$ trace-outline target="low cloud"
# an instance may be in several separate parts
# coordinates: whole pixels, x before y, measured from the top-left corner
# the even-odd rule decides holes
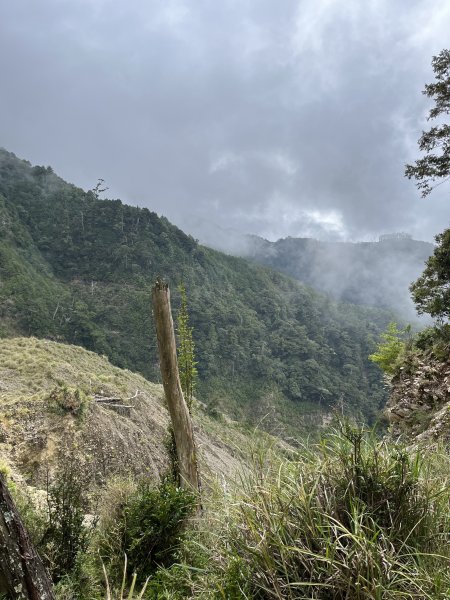
[[[403,177],[404,164],[418,158],[417,141],[425,122],[429,103],[421,94],[424,84],[432,80],[431,58],[449,43],[450,7],[447,0],[413,0],[406,5],[399,0],[343,0],[225,1],[137,0],[126,4],[117,0],[45,0],[41,1],[4,2],[0,8],[0,65],[3,83],[0,104],[1,145],[38,164],[50,164],[66,179],[89,189],[102,176],[109,187],[109,194],[162,213],[185,229],[204,220],[240,233],[252,233],[275,239],[286,236],[310,236],[322,239],[372,239],[385,231],[408,230],[415,238],[429,240],[448,224],[449,186],[443,186],[424,202],[413,185]],[[199,238],[207,237],[208,230],[191,230]]]

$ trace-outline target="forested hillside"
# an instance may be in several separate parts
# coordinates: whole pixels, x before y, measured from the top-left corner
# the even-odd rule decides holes
[[[19,334],[32,335],[70,342],[107,356],[116,365],[140,372],[152,380],[158,380],[158,368],[150,302],[150,288],[156,276],[161,275],[171,283],[175,310],[179,301],[175,288],[181,281],[186,285],[195,337],[200,381],[198,396],[214,412],[221,410],[257,421],[269,413],[265,420],[267,426],[289,425],[294,429],[318,420],[313,414],[338,406],[369,419],[373,419],[384,401],[384,391],[378,369],[367,361],[376,338],[391,316],[380,310],[335,303],[304,286],[278,273],[203,247],[165,219],[146,209],[127,206],[118,200],[100,200],[93,191],[86,192],[61,180],[49,167],[34,167],[1,149],[0,162],[0,330],[3,337]]]

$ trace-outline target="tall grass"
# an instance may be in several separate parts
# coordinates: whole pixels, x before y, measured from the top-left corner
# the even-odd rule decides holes
[[[345,426],[315,447],[305,450],[292,462],[266,453],[256,453],[251,474],[241,479],[239,494],[230,505],[224,505],[217,517],[215,534],[208,523],[203,543],[190,557],[194,580],[189,597],[236,599],[392,600],[397,599],[434,600],[450,598],[449,549],[450,522],[448,476],[443,478],[442,472],[450,473],[448,457],[441,455],[438,469],[418,454],[408,454],[405,449],[378,441],[372,435]],[[200,562],[195,553],[203,555]]]
[[[107,571],[103,563],[102,566],[105,578],[106,591],[105,600],[142,600],[148,585],[149,578],[148,577],[141,589],[135,593],[137,577],[137,573],[133,573],[131,583],[127,592],[125,591],[127,580],[127,558],[125,554],[122,582],[120,589],[117,595],[112,591],[107,572]]]
[[[400,446],[376,439],[375,435],[347,426],[343,426],[316,445],[304,448],[294,456],[281,456],[278,450],[254,450],[252,461],[235,488],[218,490],[214,500],[205,499],[206,511],[199,521],[189,520],[174,544],[164,534],[171,519],[181,523],[176,510],[186,502],[175,489],[168,490],[163,486],[156,490],[139,489],[119,503],[120,512],[112,514],[111,524],[121,523],[110,533],[107,520],[103,539],[118,542],[104,545],[102,554],[107,570],[106,587],[81,597],[119,599],[140,597],[160,600],[371,600],[448,600],[450,596],[450,459],[446,452],[412,453]],[[127,584],[121,568],[124,550],[128,556],[128,565],[138,574]],[[170,560],[165,561],[166,551],[170,551]],[[97,571],[96,582],[104,578]]]

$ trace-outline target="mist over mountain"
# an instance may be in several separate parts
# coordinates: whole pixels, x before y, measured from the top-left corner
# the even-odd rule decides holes
[[[361,305],[375,306],[395,311],[400,320],[415,321],[419,319],[409,293],[409,286],[422,272],[426,261],[433,252],[435,246],[428,242],[415,240],[407,234],[389,234],[381,236],[377,242],[361,242],[321,241],[311,238],[286,237],[273,242],[257,236],[250,235],[244,236],[230,229],[214,227],[206,222],[197,222],[192,227],[199,232],[201,241],[207,245],[228,253],[246,258],[286,274],[340,301]]]
[[[289,275],[341,301],[392,309],[402,318],[414,321],[417,317],[414,305],[409,295],[409,286],[423,271],[425,262],[433,252],[433,244],[393,235],[394,236],[381,236],[379,242],[326,242],[305,238],[285,238],[273,243],[255,237],[247,248],[246,256],[259,263],[264,264]]]

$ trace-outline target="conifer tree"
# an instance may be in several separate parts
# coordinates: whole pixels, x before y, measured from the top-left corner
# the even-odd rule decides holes
[[[186,402],[190,410],[196,386],[196,381],[198,372],[196,367],[197,363],[195,360],[195,346],[193,338],[193,329],[189,323],[189,316],[186,291],[184,284],[180,284],[178,288],[181,298],[181,304],[177,320],[178,346],[178,362],[181,385]]]
[[[450,49],[444,49],[438,55],[433,57],[432,64],[436,79],[433,83],[425,85],[424,94],[434,100],[434,105],[429,112],[428,120],[437,120],[437,123],[428,130],[423,132],[418,142],[420,151],[425,152],[425,156],[417,160],[414,165],[406,165],[405,174],[409,179],[414,178],[424,198],[437,186],[450,179],[450,124],[448,120],[450,115]]]

